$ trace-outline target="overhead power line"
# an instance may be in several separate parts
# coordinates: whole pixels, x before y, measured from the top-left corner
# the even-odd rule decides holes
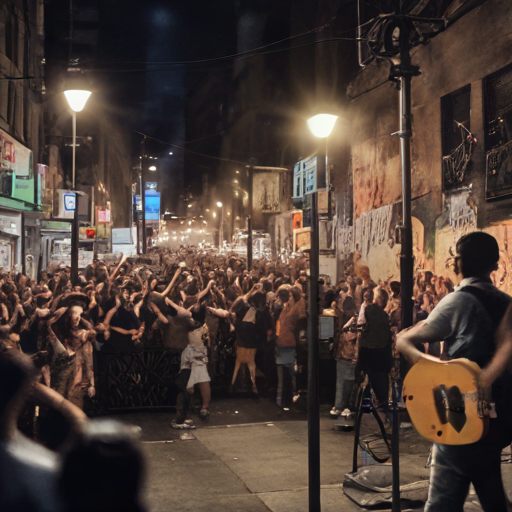
[[[185,61],[167,64],[162,67],[133,69],[114,69],[94,68],[95,71],[98,71],[110,73],[120,73],[143,72],[143,73],[159,71],[167,71],[176,68],[191,66],[198,64],[204,64],[232,60],[242,60],[264,55],[292,50],[300,48],[324,43],[344,41],[350,41],[354,42],[367,40],[364,38],[351,38],[335,37],[311,42],[293,46],[260,52],[250,53],[252,54],[226,58],[222,57],[213,59],[208,59],[201,61]]]
[[[185,61],[155,61],[151,62],[143,61],[100,61],[100,63],[138,64],[153,65],[184,65],[201,64],[205,63],[236,59],[247,55],[251,55],[262,50],[278,45],[293,39],[297,39],[311,34],[320,32],[329,27],[329,23],[324,25],[299,34],[293,35],[283,39],[245,51],[223,56],[210,58]],[[343,34],[355,31],[373,22],[376,19],[372,19],[356,27],[339,32]],[[352,38],[347,38],[347,40],[355,40]],[[282,50],[291,49],[289,48],[285,48]],[[315,44],[316,42],[310,43]]]
[[[189,153],[206,158],[214,159],[215,160],[227,162],[234,163],[242,165],[245,165],[249,162],[244,162],[235,160],[218,157],[197,152],[176,144],[170,143],[135,130],[131,130],[131,131],[161,144],[172,147],[177,148]]]

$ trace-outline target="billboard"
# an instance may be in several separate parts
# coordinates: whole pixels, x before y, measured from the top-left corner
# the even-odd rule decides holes
[[[160,193],[153,190],[145,190],[145,220],[153,220],[160,221]],[[142,209],[140,196],[135,196],[135,203],[137,211]]]

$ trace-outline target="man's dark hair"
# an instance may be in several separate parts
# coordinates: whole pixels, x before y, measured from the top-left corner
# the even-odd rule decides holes
[[[35,376],[36,372],[33,362],[27,355],[15,350],[0,351],[0,414],[2,414],[11,401],[24,387],[28,385]]]
[[[389,285],[394,297],[397,297],[401,295],[401,283],[397,281],[391,281]]]
[[[89,423],[77,437],[65,455],[60,480],[60,488],[66,511],[87,512],[91,510],[100,510],[136,512],[142,510],[138,500],[143,468],[143,458],[140,450],[134,441],[134,435],[127,426],[111,420],[97,420]]]
[[[467,234],[459,239],[456,246],[457,255],[459,259],[459,267],[464,277],[470,277],[487,273],[496,270],[499,259],[499,247],[495,238],[487,233],[481,231],[477,231]]]
[[[389,295],[385,289],[381,288],[378,291],[378,295],[383,303],[382,307],[386,307],[387,304],[389,300]]]

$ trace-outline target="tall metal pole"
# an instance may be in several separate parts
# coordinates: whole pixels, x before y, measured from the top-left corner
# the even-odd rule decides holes
[[[412,196],[411,155],[410,140],[412,135],[411,120],[411,77],[419,74],[419,69],[411,64],[410,49],[410,24],[405,18],[401,18],[400,29],[400,64],[392,67],[391,76],[399,79],[399,100],[400,130],[398,134],[400,138],[400,148],[402,175],[402,211],[400,268],[401,278],[402,329],[412,326],[413,320],[413,297],[414,267],[412,221]],[[393,416],[392,439],[392,512],[400,512],[400,483],[399,460],[399,430],[398,401],[396,385],[393,385],[392,394],[392,410]]]
[[[146,184],[145,169],[145,146],[146,136],[143,137],[142,146],[141,171],[141,196],[142,218],[142,253],[146,255],[147,249],[147,241],[146,226],[145,203],[145,188]]]
[[[75,178],[76,158],[76,113],[77,112],[73,111],[72,118],[72,189],[75,190]]]
[[[319,361],[319,322],[318,318],[319,302],[319,253],[318,210],[318,192],[313,192],[311,196],[311,237],[309,291],[308,302],[308,422],[308,466],[309,512],[320,512],[321,508],[320,497],[320,434],[319,411],[319,377],[318,373]]]
[[[136,223],[137,243],[137,254],[141,254],[141,239],[140,234],[141,228],[140,221],[141,217],[140,213],[137,209],[136,212],[136,219],[137,225]],[[139,188],[141,200],[141,209],[142,207],[142,158],[139,170]]]
[[[249,271],[252,269],[253,259],[253,198],[253,182],[254,170],[252,165],[249,166],[248,187],[248,200],[249,204],[248,225],[247,252],[247,267]]]
[[[400,45],[401,49],[400,56],[403,73],[400,77],[400,145],[402,176],[402,218],[400,267],[401,271],[402,328],[410,327],[413,322],[413,280],[414,266],[411,198],[412,198],[411,160],[410,141],[412,135],[411,118],[411,79],[413,75],[409,70],[411,66],[411,60],[409,50],[409,30],[406,23],[403,23],[400,33]]]
[[[76,112],[73,110],[72,119],[72,188],[75,194],[75,208],[73,216],[71,239],[71,281],[73,286],[78,286],[78,272],[79,238],[78,200],[78,194],[76,190],[75,178],[76,174]]]
[[[219,230],[219,253],[221,253],[223,249],[223,238],[224,218],[224,203],[221,208],[221,212]]]
[[[75,192],[75,209],[72,224],[71,257],[71,281],[73,286],[78,286],[78,272],[79,250],[79,219],[78,214],[79,198],[79,194]]]

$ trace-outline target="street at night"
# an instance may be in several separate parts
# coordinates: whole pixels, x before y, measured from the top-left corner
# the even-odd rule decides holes
[[[512,503],[512,1],[501,0],[0,0],[0,512],[322,512],[376,510],[431,512],[511,512]]]

